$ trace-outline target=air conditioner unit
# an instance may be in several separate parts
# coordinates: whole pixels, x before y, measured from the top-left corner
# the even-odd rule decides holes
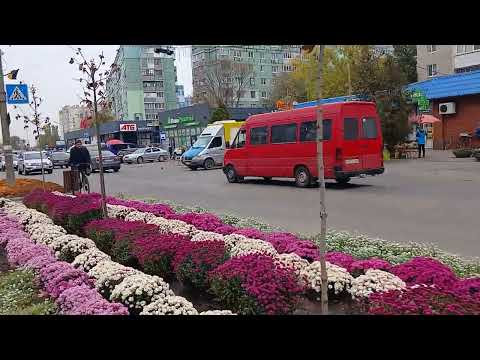
[[[455,103],[453,102],[449,102],[447,103],[443,103],[439,104],[439,114],[454,114],[456,113],[455,108]]]

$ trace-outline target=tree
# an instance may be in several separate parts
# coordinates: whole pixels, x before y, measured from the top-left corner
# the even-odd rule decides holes
[[[209,123],[212,123],[216,121],[228,120],[230,117],[230,115],[226,107],[224,106],[220,106],[214,110],[211,116]]]
[[[283,73],[275,77],[276,82],[273,88],[269,98],[269,105],[274,106],[278,101],[282,101],[287,104],[291,104],[295,101],[300,102],[308,101],[309,99],[307,95],[305,84],[303,80],[299,78],[295,78],[289,73]]]
[[[46,145],[50,147],[54,147],[56,145],[56,141],[60,140],[60,137],[58,131],[58,126],[53,125],[49,124],[46,124],[43,128],[43,134],[40,134],[38,138],[38,143],[39,147],[43,149]]]
[[[200,92],[195,94],[196,100],[202,100],[207,102],[212,106],[220,107],[225,106],[238,106],[249,79],[253,73],[253,68],[251,64],[237,63],[227,59],[222,59],[209,62],[196,71],[200,71],[203,75],[200,86]]]
[[[418,81],[417,66],[417,62],[416,58],[417,52],[416,45],[393,45],[395,58],[401,70],[405,75],[407,83],[412,83]]]

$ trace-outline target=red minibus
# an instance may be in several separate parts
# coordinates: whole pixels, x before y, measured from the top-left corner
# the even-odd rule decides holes
[[[294,178],[298,187],[306,187],[315,183],[318,177],[316,139],[316,106],[291,110],[261,114],[250,116],[242,126],[231,146],[225,153],[223,170],[229,182],[237,182],[248,176],[255,177],[262,177],[269,181],[272,177]],[[382,174],[384,170],[383,161],[383,143],[379,117],[374,103],[354,101],[322,105],[324,140],[323,144],[325,173],[325,179],[334,179],[340,183],[347,183],[351,177]]]

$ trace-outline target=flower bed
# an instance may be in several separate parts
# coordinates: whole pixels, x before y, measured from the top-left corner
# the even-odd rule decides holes
[[[130,251],[140,262],[139,269],[151,273],[152,277],[143,279],[147,295],[149,284],[155,283],[155,275],[165,276],[172,273],[185,282],[207,290],[229,309],[244,314],[277,314],[292,313],[297,305],[299,296],[308,290],[318,293],[320,289],[320,264],[317,260],[318,250],[312,241],[303,240],[295,235],[283,232],[273,232],[267,233],[257,229],[236,229],[232,234],[224,233],[219,217],[193,215],[181,216],[165,209],[155,211],[162,212],[163,216],[126,207],[124,200],[118,205],[108,205],[109,214],[116,217],[120,226],[136,226],[121,224],[121,218],[133,223],[139,221],[156,226],[157,233],[137,237],[129,236]],[[437,290],[463,297],[465,306],[455,309],[456,313],[475,312],[477,304],[473,299],[478,296],[478,279],[470,279],[468,283],[460,280],[448,266],[432,258],[414,258],[416,253],[424,251],[428,247],[399,245],[390,246],[380,240],[373,241],[360,237],[360,244],[356,244],[344,234],[330,232],[331,245],[354,248],[352,254],[339,251],[327,253],[328,288],[333,299],[352,298],[362,304],[366,304],[365,310],[373,314],[383,295],[398,291],[410,294],[415,288],[411,284],[433,284]],[[141,275],[123,273],[117,270],[121,275],[112,287],[105,283],[112,296],[116,288],[125,288],[115,295],[115,299],[141,313],[164,313],[167,304],[175,304],[177,310],[173,311],[189,313],[189,308],[181,301],[162,299],[174,296],[164,290],[154,300],[154,294],[136,299],[131,293],[132,285],[128,278]],[[448,254],[436,252],[436,254],[456,265],[456,269],[466,273],[475,268],[475,264],[467,264]],[[426,305],[407,310],[401,306],[397,313],[424,313],[428,306],[434,314],[436,305],[427,301]],[[228,253],[231,258],[227,261],[220,253],[208,248],[212,242],[220,249],[223,245],[224,255]],[[133,202],[134,206],[145,209],[156,205]],[[91,273],[102,263],[110,261],[106,259],[91,269]],[[201,259],[196,263],[191,260],[197,256]],[[210,254],[215,259],[222,260],[210,262]],[[149,301],[153,305],[146,310]],[[389,297],[385,295],[387,307]],[[211,268],[203,269],[207,264]],[[375,248],[377,242],[380,246]]]
[[[2,244],[6,250],[8,260],[11,265],[27,269],[36,273],[39,281],[46,294],[55,301],[62,314],[110,314],[128,314],[127,309],[119,304],[112,304],[101,297],[93,288],[91,279],[86,273],[65,262],[56,260],[53,250],[42,244],[35,244],[21,228],[19,222],[15,223],[15,218],[7,217],[4,212],[0,210],[0,225],[2,234],[9,234],[9,238],[2,237]]]
[[[43,189],[43,185],[42,181],[34,179],[15,179],[15,185],[12,187],[7,184],[6,180],[0,180],[0,197],[21,197],[31,192],[36,189]],[[45,189],[48,191],[54,191],[63,192],[63,187],[55,183],[51,182],[45,182]]]

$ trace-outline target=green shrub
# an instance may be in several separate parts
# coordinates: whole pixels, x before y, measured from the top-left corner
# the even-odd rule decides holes
[[[460,158],[467,158],[472,156],[473,151],[472,149],[464,148],[462,149],[456,149],[452,151],[455,156],[455,157]]]

